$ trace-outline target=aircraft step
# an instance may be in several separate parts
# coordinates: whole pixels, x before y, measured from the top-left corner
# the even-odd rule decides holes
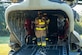
[[[25,45],[21,47],[18,51],[13,54],[14,55],[34,55],[35,51],[36,52],[38,48],[38,46],[32,45]]]
[[[52,46],[40,47],[42,46],[39,47],[35,45],[26,45],[24,46],[18,51],[13,54],[14,55],[67,55],[67,52],[66,47],[62,46]]]
[[[67,55],[67,50],[66,46],[63,46],[63,55]]]

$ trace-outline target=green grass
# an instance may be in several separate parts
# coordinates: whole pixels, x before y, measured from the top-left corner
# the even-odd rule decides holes
[[[9,43],[9,37],[7,36],[1,36],[0,39],[0,44],[4,44]]]

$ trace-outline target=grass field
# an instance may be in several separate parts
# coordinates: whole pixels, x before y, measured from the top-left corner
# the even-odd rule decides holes
[[[8,44],[0,44],[0,55],[8,55],[8,54],[10,50],[10,46],[9,48]]]
[[[10,43],[9,42],[9,36],[0,36],[0,44]]]
[[[10,52],[10,47],[8,45],[9,41],[9,37],[3,36],[4,37],[0,37],[0,55],[8,55],[9,50]]]

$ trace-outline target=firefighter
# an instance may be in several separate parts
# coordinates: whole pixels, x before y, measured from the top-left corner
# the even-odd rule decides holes
[[[58,44],[62,45],[60,44],[64,42],[62,41],[66,41],[67,39],[67,35],[69,31],[68,30],[69,26],[69,22],[68,18],[64,18],[64,16],[60,15],[57,20],[58,32]]]
[[[64,38],[64,30],[65,22],[65,18],[61,15],[60,15],[57,20],[58,31],[59,37],[60,39]]]
[[[64,30],[65,22],[65,17],[64,19],[63,15],[59,15],[57,19],[57,23],[58,31],[58,45],[62,46],[61,45],[63,44],[63,40],[65,36],[64,37],[65,28]]]
[[[31,43],[32,41],[32,39],[31,39],[33,35],[33,32],[31,20],[28,18],[29,19],[25,19],[24,25],[25,33],[25,43]]]
[[[35,18],[35,34],[37,38],[37,45],[39,46],[43,45],[41,46],[46,46],[46,40],[47,28],[48,26],[47,25],[48,21],[47,21],[45,16],[42,16],[44,15],[40,12],[38,12],[38,16],[39,17]]]
[[[24,25],[27,33],[25,34],[29,35],[32,35],[31,23],[31,20],[30,19],[26,19]]]

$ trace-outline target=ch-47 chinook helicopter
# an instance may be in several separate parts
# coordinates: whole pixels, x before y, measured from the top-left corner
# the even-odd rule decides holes
[[[76,5],[78,0],[24,0],[23,2],[19,3],[17,3],[13,4],[8,7],[7,8],[5,12],[5,18],[7,27],[10,33],[10,44],[11,50],[9,54],[10,55],[74,55],[81,54],[82,40],[82,39],[78,33],[74,30],[74,20],[76,15],[74,15],[74,12],[72,8]],[[37,42],[36,39],[37,39],[34,30],[35,26],[35,24],[33,23],[29,25],[34,27],[33,28],[32,30],[25,30],[25,23],[26,19],[28,20],[29,18],[30,22],[33,22],[37,16],[38,15],[38,11],[43,12],[41,13],[46,13],[48,18],[50,21],[48,25],[48,28],[47,33],[48,31],[46,38],[46,42],[47,42],[46,46],[39,46],[35,43]],[[61,24],[65,23],[64,24],[64,25],[59,28],[58,27],[58,21],[56,20],[60,19],[57,17],[62,16],[63,16],[63,20],[64,20]],[[25,33],[31,31],[33,31],[34,34],[33,34],[29,36],[27,36],[29,35]],[[60,38],[60,33],[62,37],[63,35],[63,37]],[[62,31],[59,31],[60,30]]]

